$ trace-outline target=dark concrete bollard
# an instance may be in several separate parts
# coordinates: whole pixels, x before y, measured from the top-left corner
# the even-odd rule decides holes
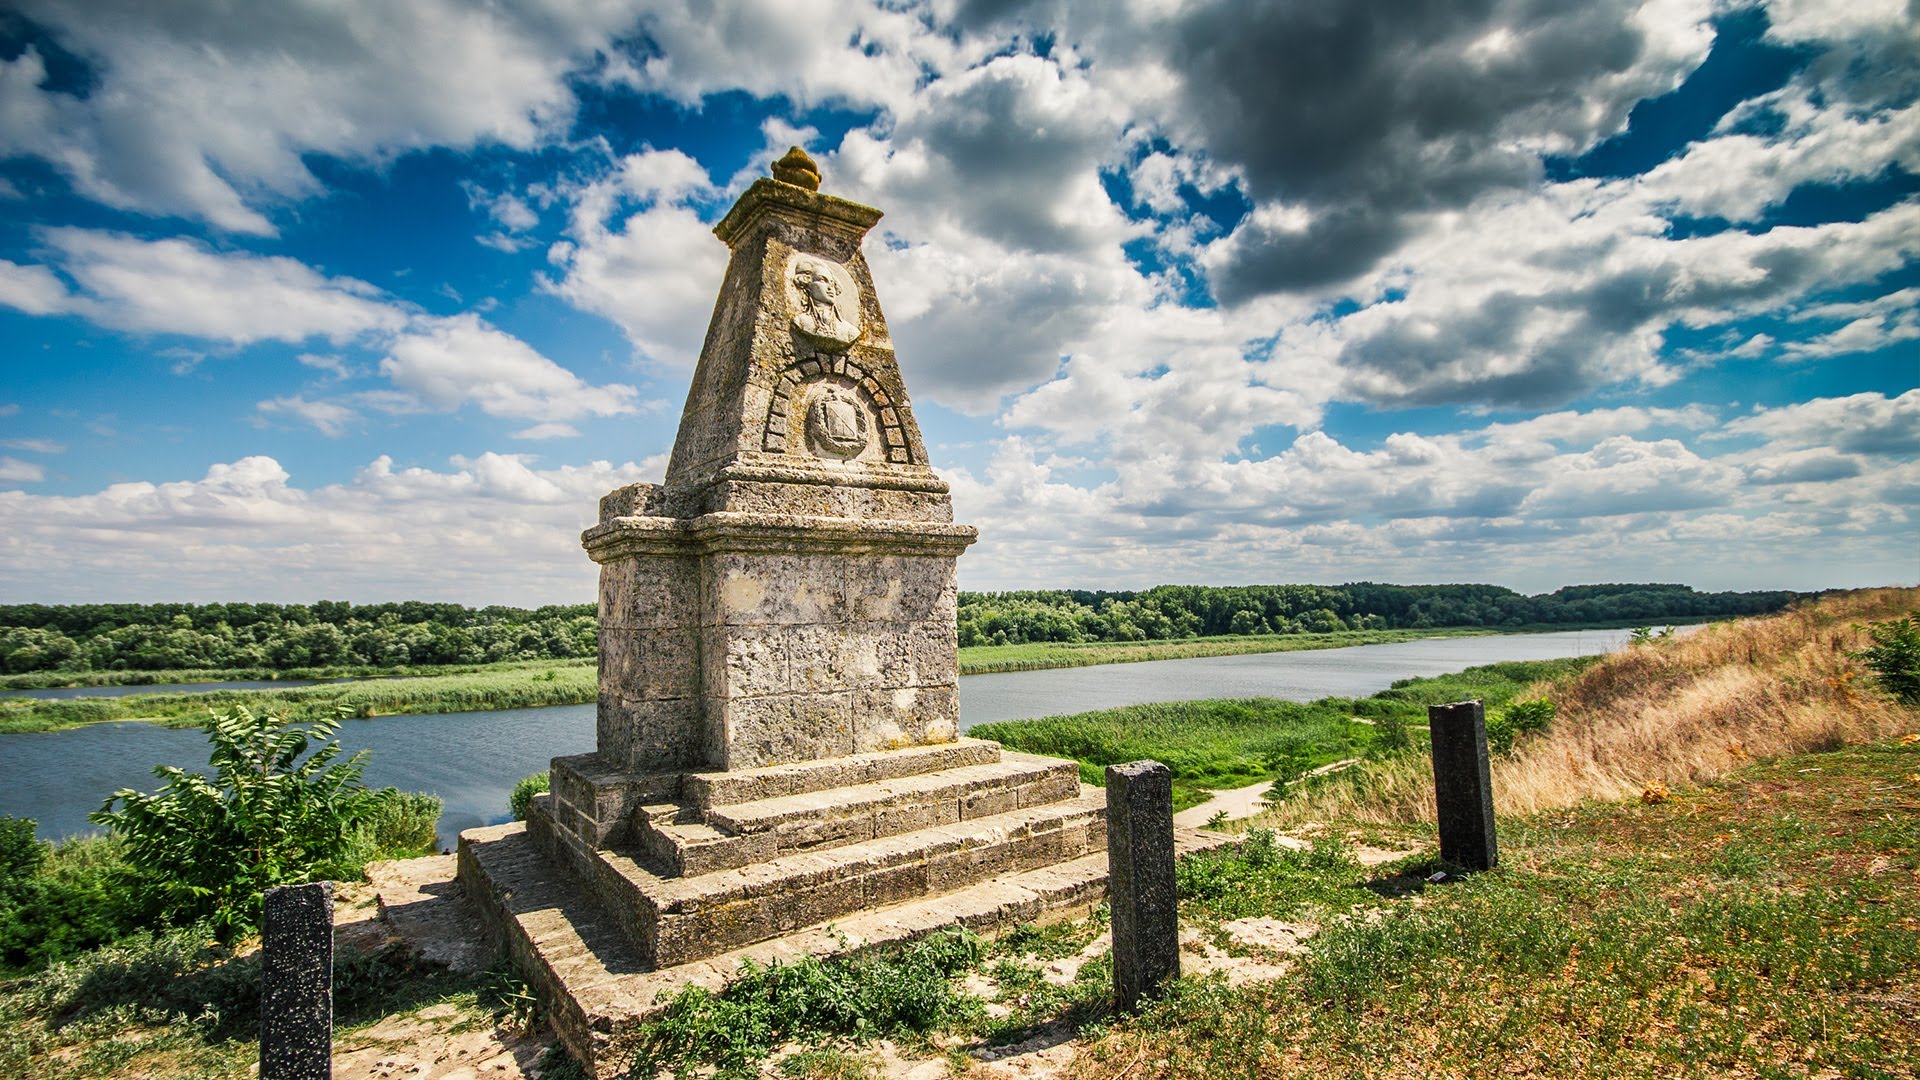
[[[333,936],[331,882],[271,888],[264,895],[260,1068],[260,1080],[327,1080],[331,1075]]]
[[[1496,831],[1489,758],[1482,703],[1477,700],[1429,707],[1441,858],[1470,870],[1488,870],[1497,864]]]
[[[1132,1011],[1143,997],[1156,996],[1180,972],[1170,770],[1153,760],[1106,767],[1108,822],[1109,887],[1113,941],[1115,1008],[1123,1012]]]

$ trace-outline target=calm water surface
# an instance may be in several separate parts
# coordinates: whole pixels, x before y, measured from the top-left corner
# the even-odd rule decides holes
[[[962,728],[985,722],[1077,712],[1143,702],[1261,696],[1305,701],[1327,696],[1366,696],[1406,677],[1438,675],[1501,660],[1546,659],[1606,652],[1625,642],[1627,630],[1440,639],[1315,651],[1190,659],[963,677],[961,681]],[[440,829],[442,845],[450,845],[460,830],[506,820],[506,798],[517,779],[546,768],[549,758],[594,749],[593,704],[493,711],[384,717],[343,722],[339,737],[348,750],[372,750],[364,776],[370,785],[436,793],[445,803]],[[203,732],[127,722],[99,724],[60,732],[0,736],[0,814],[36,818],[43,839],[94,831],[85,818],[115,789],[156,790],[151,768],[158,763],[204,767],[208,750]]]

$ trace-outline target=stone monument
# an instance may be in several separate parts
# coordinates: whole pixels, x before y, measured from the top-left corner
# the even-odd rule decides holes
[[[819,192],[815,164],[796,147],[750,187],[713,230],[732,251],[662,485],[637,484],[609,493],[581,542],[600,569],[600,673],[596,752],[552,760],[550,795],[535,798],[527,823],[464,832],[459,873],[498,937],[548,1005],[564,1043],[595,1073],[618,1071],[620,1034],[690,982],[718,987],[745,958],[762,962],[909,938],[957,923],[982,928],[1088,908],[1105,890],[1106,806],[1098,790],[1081,787],[1075,762],[1019,754],[958,735],[955,562],[977,533],[953,522],[947,485],[931,470],[860,243],[881,212]]]

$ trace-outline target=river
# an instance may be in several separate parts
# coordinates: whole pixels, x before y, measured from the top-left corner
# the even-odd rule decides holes
[[[1625,642],[1629,631],[1615,630],[1436,639],[1325,650],[1215,657],[971,676],[960,679],[963,730],[978,723],[1085,711],[1141,702],[1264,696],[1305,701],[1327,696],[1366,697],[1405,677],[1439,675],[1495,661],[1566,657],[1610,651]],[[505,820],[507,797],[517,779],[545,768],[550,757],[584,752],[594,748],[593,704],[508,710],[392,716],[344,722],[338,738],[348,750],[371,750],[364,776],[369,785],[437,793],[445,803],[440,825],[441,843],[448,846],[461,830]],[[43,839],[94,831],[85,816],[119,788],[157,789],[151,768],[160,763],[203,768],[208,753],[202,731],[118,721],[49,733],[0,735],[0,814],[36,818]]]

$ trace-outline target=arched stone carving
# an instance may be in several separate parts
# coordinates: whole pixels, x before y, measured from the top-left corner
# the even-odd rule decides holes
[[[879,439],[877,460],[893,464],[925,464],[915,461],[896,402],[870,373],[843,353],[805,357],[783,370],[776,382],[766,422],[762,448],[771,453],[809,452],[828,460],[850,460],[865,451],[867,441],[854,448],[845,413],[833,408],[839,418],[820,422],[842,424],[840,435],[827,431],[824,439],[816,435],[811,446],[806,426],[815,406],[825,401],[825,395],[811,395],[807,392],[816,385],[831,384],[836,392],[847,395],[848,404],[865,408]]]

